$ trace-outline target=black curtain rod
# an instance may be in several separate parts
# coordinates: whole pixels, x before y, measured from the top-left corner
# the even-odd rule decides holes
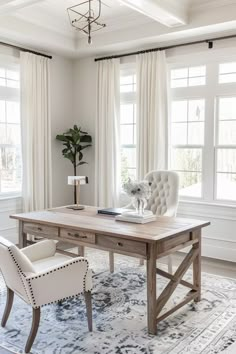
[[[37,55],[51,59],[52,59],[52,56],[51,56],[38,52],[25,48],[18,46],[3,42],[0,42],[0,45],[7,46],[5,47],[10,47],[18,50],[31,53]]]
[[[209,39],[202,40],[191,42],[184,43],[180,44],[172,45],[164,47],[155,48],[151,49],[143,50],[127,53],[116,55],[106,56],[108,57],[94,58],[95,62],[105,60],[119,58],[136,55],[141,54],[158,51],[171,49],[179,47],[187,46],[204,43],[208,43],[208,45],[209,49],[213,48],[213,42],[219,40],[223,40],[232,38],[236,38],[236,34],[233,35],[225,36],[224,37],[220,37]]]

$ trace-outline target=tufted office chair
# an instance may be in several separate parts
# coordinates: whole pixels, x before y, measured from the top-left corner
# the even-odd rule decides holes
[[[177,173],[173,171],[163,170],[157,171],[152,171],[147,174],[144,179],[151,183],[151,189],[152,193],[147,205],[146,209],[150,210],[158,216],[163,216],[172,217],[176,216],[178,203],[179,177]],[[110,270],[114,271],[114,255],[110,251],[109,255],[110,259]],[[172,273],[172,260],[170,256],[168,258],[168,269],[169,273]],[[134,207],[130,204],[125,207],[125,208],[129,209]],[[140,264],[143,265],[144,261],[140,259]]]
[[[172,217],[176,216],[178,204],[179,179],[179,177],[177,173],[173,171],[163,170],[158,171],[151,171],[145,176],[145,180],[151,183],[151,191],[152,191],[150,199],[148,200],[147,209],[151,211],[158,216],[163,216]],[[172,273],[172,261],[171,256],[168,256],[168,269],[169,273]]]
[[[86,304],[89,330],[92,331],[92,313],[91,298],[92,280],[91,271],[88,267],[88,261],[84,258],[80,257],[72,258],[67,256],[56,254],[56,243],[51,240],[45,240],[33,245],[20,250],[13,244],[0,236],[0,268],[7,287],[7,301],[1,324],[5,328],[12,306],[15,293],[17,295],[28,304],[32,306],[33,312],[33,318],[31,330],[25,348],[25,352],[29,353],[37,333],[40,319],[40,307],[49,304],[73,297],[74,297],[84,292]]]
[[[151,191],[152,191],[150,199],[148,200],[147,209],[152,211],[153,214],[165,216],[172,217],[176,216],[178,203],[179,178],[177,172],[164,170],[162,171],[154,171],[150,172],[145,176],[145,180],[151,183]]]

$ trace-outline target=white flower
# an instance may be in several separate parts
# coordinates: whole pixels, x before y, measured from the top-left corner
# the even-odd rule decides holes
[[[142,199],[149,199],[151,194],[151,190],[150,185],[148,181],[140,181],[142,182],[135,181],[131,181],[130,177],[128,181],[128,182],[123,185],[123,188],[124,190],[129,196]]]

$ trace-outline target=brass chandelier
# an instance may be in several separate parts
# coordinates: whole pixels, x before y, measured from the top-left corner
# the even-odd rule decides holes
[[[91,34],[93,32],[100,30],[107,25],[97,22],[101,15],[101,8],[102,4],[101,0],[87,0],[79,4],[69,7],[67,10],[70,22],[73,27],[82,32],[88,36],[88,43],[90,44],[92,43]]]

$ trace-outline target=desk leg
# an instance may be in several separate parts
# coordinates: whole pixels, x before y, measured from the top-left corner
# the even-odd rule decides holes
[[[198,250],[198,253],[196,257],[193,262],[193,283],[197,288],[198,294],[196,298],[194,300],[195,302],[199,302],[201,299],[201,230],[199,230],[194,232],[193,233],[193,239],[198,239],[198,243],[194,244],[193,247],[193,248]]]
[[[148,333],[151,334],[156,335],[157,331],[156,307],[156,244],[148,244],[148,258],[146,263],[147,265],[147,315],[148,329]]]
[[[19,248],[23,248],[27,246],[27,233],[26,235],[23,231],[23,221],[20,221],[19,219]]]
[[[84,246],[79,246],[78,250],[78,254],[80,257],[84,257]]]
[[[114,273],[114,253],[113,252],[109,252],[109,263],[110,273]]]

